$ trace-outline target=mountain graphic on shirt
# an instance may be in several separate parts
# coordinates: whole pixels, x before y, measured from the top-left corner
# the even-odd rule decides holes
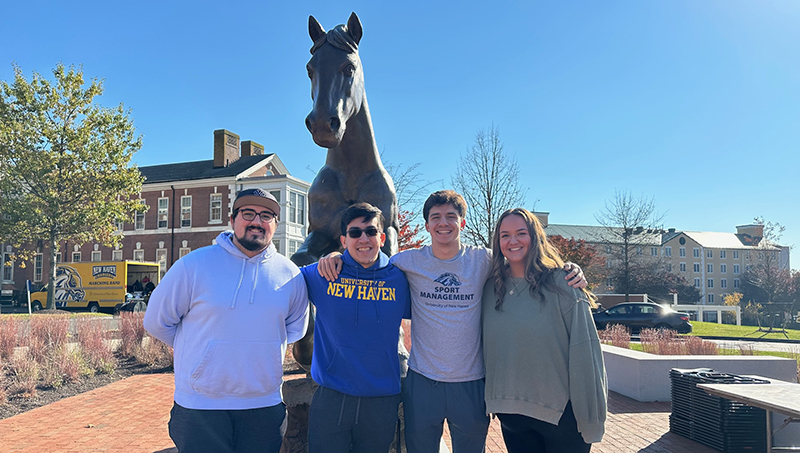
[[[459,279],[457,275],[448,272],[442,274],[436,279],[434,281],[444,286],[459,286],[462,284]]]

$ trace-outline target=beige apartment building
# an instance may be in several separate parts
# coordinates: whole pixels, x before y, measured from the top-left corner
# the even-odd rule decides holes
[[[679,301],[683,303],[723,304],[726,295],[740,290],[742,274],[751,266],[766,260],[779,269],[789,269],[789,247],[775,244],[762,244],[763,225],[747,224],[736,226],[736,233],[682,231],[672,228],[668,230],[637,228],[631,232],[637,236],[635,248],[629,252],[642,259],[658,260],[668,271],[681,275],[701,293],[699,301]],[[622,247],[618,237],[601,226],[549,224],[549,212],[536,212],[537,216],[544,226],[547,234],[582,240],[595,246],[600,254],[606,259],[607,267],[612,268],[619,264],[614,256],[615,247]],[[610,279],[600,291],[613,289]]]

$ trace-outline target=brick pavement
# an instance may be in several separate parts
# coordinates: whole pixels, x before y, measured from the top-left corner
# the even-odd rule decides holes
[[[128,453],[172,453],[176,451],[168,435],[167,423],[172,402],[173,374],[153,374],[133,376],[98,389],[70,398],[0,421],[0,452],[17,453],[27,452],[34,453],[50,452],[55,453],[121,452]],[[641,403],[614,393],[609,394],[609,413],[604,440],[592,448],[593,453],[619,453],[634,452],[657,453],[716,453],[717,451],[668,432],[669,403]],[[487,453],[506,453],[497,419],[493,420],[487,442]],[[445,440],[449,447],[449,436],[445,435]]]

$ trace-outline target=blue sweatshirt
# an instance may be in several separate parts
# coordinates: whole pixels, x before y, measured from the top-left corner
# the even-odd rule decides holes
[[[172,266],[152,293],[144,319],[144,326],[150,334],[174,348],[175,402],[186,408],[237,410],[272,406],[281,403],[282,364],[287,344],[299,340],[305,333],[308,320],[308,303],[306,286],[298,268],[286,258],[278,254],[273,245],[250,259],[233,244],[231,232],[223,232],[216,239],[217,244],[196,250],[183,257]]]
[[[381,252],[377,262],[369,268],[365,268],[353,260],[348,251],[344,251],[342,271],[334,282],[329,282],[318,274],[316,263],[301,269],[308,287],[309,298],[316,305],[316,315],[311,376],[318,384],[351,396],[362,397],[387,396],[400,394],[400,370],[398,352],[398,334],[402,318],[410,318],[410,296],[407,281],[402,271],[390,264],[387,256]]]

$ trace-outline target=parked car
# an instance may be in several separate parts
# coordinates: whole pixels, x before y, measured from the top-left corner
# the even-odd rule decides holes
[[[684,334],[692,332],[692,326],[689,322],[689,314],[677,312],[667,307],[652,303],[621,303],[610,308],[593,314],[594,321],[598,330],[604,329],[610,325],[619,324],[630,328],[632,332],[637,332],[644,328],[658,328],[672,329]]]

